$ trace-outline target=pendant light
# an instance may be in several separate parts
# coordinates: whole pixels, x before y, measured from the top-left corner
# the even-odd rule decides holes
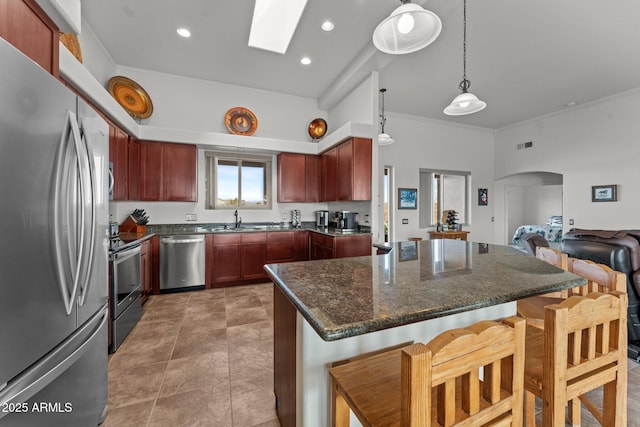
[[[386,91],[385,87],[379,90],[381,94],[381,101],[382,111],[380,116],[381,120],[381,132],[378,136],[378,145],[389,145],[394,143],[394,139],[384,132],[384,126],[386,122],[386,118],[384,114],[384,94]]]
[[[412,4],[410,0],[400,0],[401,5],[397,8],[385,19],[377,26],[373,34],[373,43],[376,48],[384,53],[393,54],[405,54],[417,51],[431,44],[439,35],[441,31],[442,25],[440,18],[434,13],[425,9],[418,5]]]
[[[478,98],[467,90],[472,86],[466,75],[466,0],[464,0],[463,19],[463,79],[458,86],[462,93],[454,98],[450,105],[443,110],[446,115],[456,116],[471,114],[481,111],[486,107],[486,103]]]

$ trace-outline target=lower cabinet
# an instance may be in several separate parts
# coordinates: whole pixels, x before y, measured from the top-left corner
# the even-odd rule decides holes
[[[208,235],[206,241],[206,253],[207,287],[211,288],[228,286],[243,283],[254,280],[263,280],[267,277],[263,268],[267,258],[267,233],[231,233],[229,234],[218,234]]]
[[[319,233],[311,232],[310,241],[310,259],[314,260],[340,258],[360,256],[368,256],[372,254],[372,240],[370,235],[331,236]]]
[[[336,237],[304,230],[293,231],[257,232],[206,234],[206,280],[207,288],[217,288],[259,282],[269,279],[263,267],[267,264],[301,261],[312,259],[325,259],[372,255],[371,235],[357,235]]]

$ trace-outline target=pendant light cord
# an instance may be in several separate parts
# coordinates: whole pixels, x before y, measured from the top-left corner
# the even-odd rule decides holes
[[[382,98],[382,108],[380,118],[381,116],[381,125],[382,133],[384,133],[384,127],[386,120],[386,118],[384,114],[384,94],[386,91],[385,87],[384,89],[383,87],[380,91]]]
[[[466,21],[467,23],[466,16],[466,0],[464,0],[463,3],[463,79],[459,85],[459,89],[466,93],[470,86],[470,82],[466,76]]]

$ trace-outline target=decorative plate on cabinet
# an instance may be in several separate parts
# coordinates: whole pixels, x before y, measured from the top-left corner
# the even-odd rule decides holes
[[[312,139],[316,140],[322,138],[326,134],[327,130],[327,124],[325,120],[321,118],[316,118],[310,122],[308,128],[308,132]]]
[[[227,111],[224,118],[225,126],[231,134],[249,136],[253,134],[256,130],[258,125],[258,121],[254,113],[247,109],[242,107],[234,107]]]
[[[115,76],[108,80],[108,91],[125,110],[133,117],[137,119],[145,119],[151,116],[153,109],[153,105],[151,99],[146,91],[138,84],[134,81],[124,76]]]

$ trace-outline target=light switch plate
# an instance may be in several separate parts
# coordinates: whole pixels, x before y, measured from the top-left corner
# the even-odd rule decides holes
[[[409,222],[409,220],[405,218],[406,219],[402,219],[402,224],[408,224]]]
[[[197,214],[191,213],[193,214],[186,214],[186,221],[197,221]]]

